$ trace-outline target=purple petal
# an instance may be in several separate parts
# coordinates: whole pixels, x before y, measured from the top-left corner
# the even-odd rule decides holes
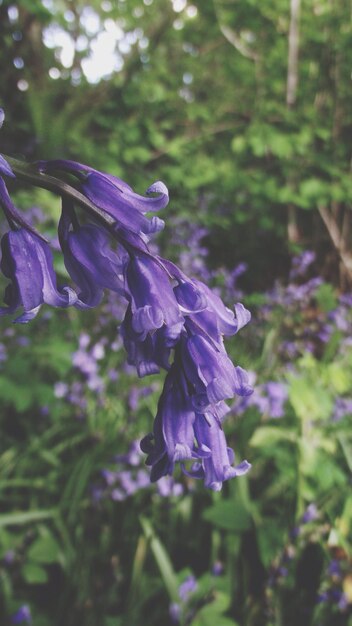
[[[161,208],[167,204],[168,199],[165,195],[161,195],[160,198],[145,198],[127,190],[122,191],[109,179],[93,172],[89,174],[82,184],[82,190],[89,199],[100,208],[111,215],[121,224],[133,232],[143,232],[148,234],[157,232],[163,228],[164,222],[158,218],[154,217],[150,220],[143,215],[143,213]]]
[[[16,298],[27,312],[34,309],[39,305],[43,303],[43,287],[44,283],[41,269],[41,265],[37,255],[37,243],[29,233],[23,229],[18,229],[20,230],[7,232],[2,238],[1,243],[2,253],[1,268],[4,275],[14,282],[13,297],[17,289]],[[11,302],[6,303],[11,307]]]
[[[210,288],[199,280],[194,280],[195,283],[199,290],[203,293],[207,300],[207,309],[216,315],[217,326],[219,333],[226,335],[234,335],[238,330],[238,323],[233,312],[228,308],[224,304],[220,297],[215,294]]]
[[[151,480],[156,480],[163,475],[172,474],[175,462],[198,457],[197,453],[194,449],[194,426],[195,414],[189,402],[185,380],[174,365],[166,377],[163,391],[159,401],[157,414],[154,423],[153,434],[146,437],[141,443],[142,450],[148,452],[147,464],[152,465]]]
[[[235,391],[238,395],[243,396],[248,396],[253,393],[253,389],[250,384],[248,372],[239,366],[235,366]]]
[[[167,273],[161,268],[159,264],[150,257],[145,255],[140,255],[132,257],[126,268],[125,277],[126,281],[125,288],[130,293],[132,317],[132,325],[135,331],[141,335],[141,339],[145,338],[148,332],[158,329],[164,324],[168,329],[169,337],[177,338],[182,330],[184,319],[180,311]]]
[[[26,311],[21,315],[19,317],[15,318],[14,323],[19,323],[23,324],[27,323],[36,317],[41,307],[39,306],[38,306],[33,309],[28,311]]]
[[[174,289],[174,293],[182,311],[186,313],[190,313],[191,312],[196,313],[201,311],[205,309],[207,305],[207,301],[205,296],[201,293],[191,281],[180,281],[178,285]]]
[[[202,465],[206,486],[215,491],[219,491],[222,487],[223,482],[231,478],[245,474],[250,468],[250,464],[246,461],[244,461],[234,468],[231,464],[234,459],[233,451],[227,447],[226,438],[217,418],[210,412],[208,412],[204,415],[197,415],[194,426],[195,433],[199,446],[206,445],[211,451],[211,455],[202,460]]]
[[[165,369],[169,369],[169,363],[170,349],[166,344],[164,337],[164,327],[148,335],[144,339],[132,328],[132,319],[131,306],[129,306],[126,312],[125,317],[120,329],[126,351],[128,355],[128,362],[136,367],[139,378],[148,375],[158,373],[161,366]]]
[[[247,374],[242,368],[234,366],[225,351],[221,350],[217,350],[205,339],[199,335],[194,335],[183,342],[182,346],[183,350],[183,361],[186,374],[189,381],[193,386],[195,390],[194,405],[200,411],[206,409],[207,405],[211,405],[227,398],[231,398],[234,394],[245,395],[252,393],[252,389],[249,384]]]
[[[13,282],[5,290],[5,302],[9,309],[1,309],[0,314],[15,312],[18,307],[23,306],[25,313],[15,320],[20,323],[26,323],[36,315],[41,304],[47,303],[53,306],[68,307],[76,301],[77,295],[69,288],[65,288],[61,293],[57,288],[55,275],[52,263],[52,255],[49,246],[35,235],[23,229],[7,232],[3,237],[1,243],[2,252],[1,269],[5,276]]]
[[[150,220],[142,215],[147,212],[160,210],[168,204],[169,197],[167,188],[161,181],[157,181],[148,188],[147,195],[155,193],[159,196],[151,198],[141,196],[133,192],[129,185],[117,177],[96,170],[88,166],[69,160],[54,160],[52,161],[39,161],[37,165],[39,170],[47,172],[58,170],[66,171],[75,175],[80,179],[83,193],[97,206],[114,217],[120,225],[135,233],[141,232],[149,234],[160,231],[164,226],[164,222],[155,216]]]
[[[237,302],[234,306],[237,324],[237,332],[242,328],[248,323],[250,322],[251,318],[251,313],[245,308],[243,304]]]
[[[93,224],[89,224],[81,227],[77,226],[74,230],[70,231],[71,223],[70,211],[64,203],[59,225],[59,237],[64,256],[65,265],[71,277],[80,290],[79,297],[80,302],[76,307],[81,308],[81,303],[89,307],[93,307],[100,303],[105,288],[116,292],[124,296],[126,295],[123,289],[123,285],[121,280],[124,262],[114,251],[109,248],[110,236],[100,227]]]

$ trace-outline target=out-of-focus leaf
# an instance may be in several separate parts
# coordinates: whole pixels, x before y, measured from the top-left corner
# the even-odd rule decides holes
[[[42,584],[46,583],[48,579],[48,575],[45,569],[39,565],[32,563],[28,562],[23,565],[21,569],[22,575],[26,582],[30,584]]]
[[[298,417],[303,421],[321,419],[326,419],[331,415],[332,409],[332,399],[330,393],[317,381],[315,387],[309,378],[303,377],[292,377],[289,389],[289,398],[294,409]]]
[[[263,426],[258,428],[257,428],[250,440],[250,445],[254,447],[263,447],[275,445],[278,441],[284,441],[294,443],[297,441],[297,436],[294,432],[284,429],[279,426]]]
[[[51,563],[58,562],[60,558],[60,547],[52,535],[48,534],[43,535],[45,536],[40,536],[32,543],[27,552],[27,557],[32,561],[40,563]]]
[[[251,524],[251,517],[248,511],[244,508],[240,501],[237,499],[224,500],[220,500],[212,506],[204,510],[203,519],[218,528],[229,531],[236,532],[242,532],[250,528]]]
[[[276,523],[274,519],[264,520],[257,526],[256,533],[260,555],[263,565],[267,568],[283,547],[285,540],[285,529],[284,529]]]

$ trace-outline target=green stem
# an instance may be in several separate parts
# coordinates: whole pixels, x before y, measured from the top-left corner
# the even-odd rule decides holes
[[[0,155],[8,162],[17,178],[31,184],[48,190],[62,196],[64,195],[70,198],[79,205],[93,217],[104,224],[111,231],[116,224],[116,219],[98,207],[76,189],[67,183],[53,176],[42,173],[37,170],[35,164],[23,162],[3,154]]]

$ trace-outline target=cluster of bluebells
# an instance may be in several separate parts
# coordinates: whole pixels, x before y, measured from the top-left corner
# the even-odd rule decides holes
[[[271,566],[267,583],[267,597],[269,608],[273,603],[275,593],[291,585],[296,571],[298,561],[309,546],[317,544],[318,540],[325,549],[326,555],[325,563],[321,572],[320,583],[316,591],[315,602],[316,608],[330,614],[341,613],[351,615],[352,611],[352,561],[344,549],[334,545],[330,545],[329,537],[335,532],[329,523],[324,522],[322,513],[313,501],[308,506],[296,525],[290,533],[290,539],[280,554],[274,561]]]
[[[342,551],[342,555],[334,556],[329,562],[324,573],[324,578],[319,590],[317,601],[323,608],[332,607],[340,613],[347,614],[351,617],[352,611],[352,563],[348,558],[346,553]]]
[[[252,334],[261,339],[268,326],[272,327],[281,341],[276,344],[271,356],[272,363],[278,359],[286,371],[293,371],[295,361],[308,352],[319,359],[330,342],[333,342],[336,357],[343,359],[348,356],[352,343],[352,317],[351,312],[352,298],[350,292],[337,295],[314,273],[315,254],[311,251],[305,251],[293,258],[289,284],[285,285],[278,282],[265,294],[265,302],[257,310],[252,323]],[[279,418],[285,415],[288,392],[288,385],[281,381],[270,380],[260,384],[255,384],[257,378],[253,372],[249,372],[249,379],[255,393],[248,397],[237,398],[233,404],[237,414],[242,414],[247,408],[255,406],[265,417]],[[352,396],[336,396],[331,415],[331,421],[337,422],[346,416],[352,414]],[[329,299],[326,306],[321,306],[325,293]]]
[[[84,417],[87,406],[87,389],[94,393],[98,400],[98,404],[103,403],[103,392],[105,389],[105,382],[100,372],[100,363],[105,355],[107,338],[103,337],[91,345],[91,337],[86,333],[81,333],[78,342],[78,348],[71,354],[72,364],[75,370],[76,376],[75,380],[71,384],[59,380],[54,386],[54,394],[56,398],[65,400],[74,408],[76,416],[80,418]]]
[[[254,386],[255,382],[255,375],[253,372],[249,372],[249,379],[254,387],[254,393],[250,396],[241,398],[235,402],[236,415],[240,415],[250,407],[256,407],[263,417],[276,419],[281,418],[285,415],[285,406],[288,399],[288,385],[283,382],[270,380],[264,383],[258,384]]]
[[[352,326],[351,309],[352,299],[351,294],[341,294],[333,305],[329,308],[328,312],[319,306],[319,294],[324,284],[323,278],[314,275],[315,254],[311,251],[304,251],[303,253],[293,258],[289,284],[285,286],[277,282],[271,290],[266,293],[266,302],[259,311],[259,320],[275,325],[275,313],[280,310],[279,318],[282,325],[281,331],[286,337],[279,347],[279,355],[285,360],[289,362],[308,351],[319,357],[324,347],[337,331],[341,336],[339,347],[340,352],[351,347]]]
[[[133,441],[127,453],[125,454],[116,455],[109,467],[101,471],[101,477],[100,481],[92,486],[91,494],[93,502],[97,504],[103,500],[108,499],[119,502],[123,501],[141,491],[150,488],[150,479],[149,472],[143,466],[144,457],[141,451],[140,446],[138,441]],[[165,498],[174,496],[179,498],[184,492],[184,485],[177,481],[171,476],[163,476],[158,481],[156,485],[157,492],[161,497]]]
[[[219,578],[224,574],[224,567],[221,561],[215,561],[211,569],[210,576],[206,573],[198,579],[192,574],[187,575],[178,586],[177,595],[177,599],[170,603],[169,608],[169,614],[173,624],[189,624],[193,621],[199,610],[208,605],[210,609],[212,602],[216,599],[218,583],[216,582],[218,578],[220,583],[219,587],[221,588],[221,583]],[[213,616],[216,623],[217,617],[221,619],[219,614]]]
[[[178,602],[174,602],[170,604],[169,611],[172,622],[176,624],[179,624],[182,616],[185,612],[189,601],[192,595],[197,590],[198,586],[197,580],[193,574],[187,576],[183,582],[179,585],[178,592]]]
[[[290,534],[290,541],[284,548],[278,557],[274,561],[270,567],[268,579],[267,583],[268,587],[268,592],[280,584],[289,574],[293,562],[297,554],[297,547],[296,542],[298,537],[305,536],[305,529],[306,525],[319,519],[319,512],[315,503],[314,502],[309,504],[297,524],[292,530]]]
[[[225,401],[237,395],[246,396],[252,393],[247,373],[239,366],[233,364],[226,351],[223,337],[236,334],[250,319],[250,313],[238,302],[233,311],[226,307],[219,296],[200,280],[190,278],[173,263],[152,252],[150,237],[164,227],[163,221],[155,216],[149,218],[146,214],[164,208],[168,202],[168,191],[163,183],[157,181],[147,191],[147,197],[138,195],[121,179],[70,160],[42,161],[36,164],[37,173],[68,175],[74,178],[76,195],[62,192],[62,211],[58,227],[58,239],[67,271],[75,286],[58,286],[50,245],[24,218],[14,205],[5,184],[6,177],[16,177],[8,162],[0,157],[0,202],[10,228],[1,238],[1,271],[9,281],[0,314],[16,314],[15,323],[26,323],[35,317],[43,304],[59,307],[73,307],[83,310],[99,305],[106,289],[125,301],[126,309],[120,330],[129,363],[135,367],[140,378],[163,370],[167,372],[152,432],[141,441],[141,449],[146,453],[152,482],[173,473],[175,464],[179,462],[184,473],[195,478],[203,479],[206,486],[214,490],[221,489],[223,481],[247,472],[250,466],[246,460],[234,466],[234,452],[227,445],[222,425],[229,408]],[[77,197],[85,199],[86,205],[94,208],[82,220],[77,211]],[[88,378],[98,391],[100,383],[93,360]],[[81,359],[79,350],[75,357],[77,367],[87,367]]]

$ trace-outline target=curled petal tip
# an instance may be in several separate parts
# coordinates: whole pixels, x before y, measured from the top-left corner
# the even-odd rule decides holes
[[[159,232],[164,229],[165,225],[165,222],[161,219],[155,216],[154,215],[150,221],[150,227],[149,232],[150,234]]]
[[[243,460],[241,463],[234,468],[236,472],[236,475],[239,476],[246,474],[251,468],[253,466],[247,460]]]
[[[213,491],[221,491],[223,482],[214,481],[214,482],[209,483],[207,486]]]
[[[67,302],[68,306],[72,306],[76,304],[78,301],[78,296],[76,292],[70,287],[68,286],[64,286],[62,290],[67,296]]]
[[[147,189],[146,194],[149,195],[153,193],[158,193],[164,195],[169,196],[168,190],[165,184],[161,181],[156,181]]]
[[[245,308],[243,304],[241,303],[236,303],[234,306],[234,310],[238,326],[237,331],[244,327],[244,326],[250,322],[251,318],[251,314],[249,310]]]
[[[250,384],[248,372],[241,367],[236,365],[235,370],[235,390],[237,394],[243,397],[251,395],[254,391],[253,387]]]
[[[13,320],[14,325],[15,324],[26,324],[30,321],[35,318],[38,313],[40,309],[40,306],[38,306],[32,309],[33,310],[26,311],[18,317]]]

